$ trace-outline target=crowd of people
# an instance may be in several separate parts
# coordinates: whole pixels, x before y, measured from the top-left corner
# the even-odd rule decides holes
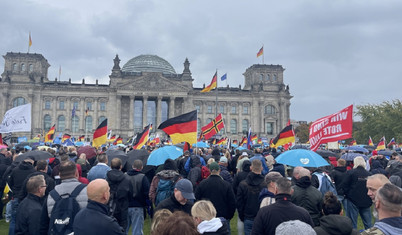
[[[88,159],[84,153],[79,155],[76,147],[59,147],[44,149],[52,156],[46,160],[36,160],[30,157],[19,161],[18,156],[27,150],[23,148],[0,148],[0,197],[6,200],[0,201],[0,210],[6,205],[5,219],[9,224],[9,234],[130,234],[143,234],[145,217],[151,216],[151,234],[234,234],[229,224],[236,215],[237,233],[241,235],[282,234],[386,234],[402,234],[402,193],[401,189],[402,160],[396,151],[388,159],[374,151],[365,158],[359,156],[350,161],[339,159],[329,167],[311,168],[287,166],[276,162],[275,158],[280,154],[274,149],[266,148],[243,151],[215,147],[185,151],[182,156],[174,160],[168,159],[158,167],[149,166],[139,158],[130,163],[108,156],[106,149],[99,149],[95,157]],[[358,231],[358,218],[360,214],[365,230]],[[126,152],[131,148],[123,146],[119,151]],[[372,215],[375,221],[372,225]]]

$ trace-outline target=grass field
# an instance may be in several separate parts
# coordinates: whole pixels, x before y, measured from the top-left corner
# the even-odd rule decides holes
[[[8,232],[9,224],[4,221],[6,220],[3,219],[1,220],[0,221],[0,233],[1,235],[5,235],[9,233]],[[230,226],[231,224],[231,234],[237,234],[237,212],[234,217],[231,221]],[[144,228],[143,230],[145,235],[151,234],[150,233],[150,228],[151,222],[148,216],[144,224]],[[364,228],[360,217],[359,215],[358,222],[358,230],[362,230]],[[131,230],[130,228],[129,234],[131,234]],[[373,225],[374,223],[374,218],[373,220]]]

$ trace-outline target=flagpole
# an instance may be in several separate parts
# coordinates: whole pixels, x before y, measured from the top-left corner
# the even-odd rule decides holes
[[[215,107],[216,105],[215,110],[215,116],[217,116],[218,102],[218,79],[217,68],[216,71],[217,76],[216,83],[216,94],[215,92],[216,96],[216,100]]]

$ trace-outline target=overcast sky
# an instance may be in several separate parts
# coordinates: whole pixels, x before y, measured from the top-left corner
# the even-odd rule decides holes
[[[195,87],[201,87],[204,83],[208,85],[217,68],[219,77],[227,72],[227,84],[233,87],[244,86],[243,72],[253,64],[262,63],[261,57],[257,58],[256,54],[263,44],[265,64],[280,64],[285,68],[284,79],[294,97],[291,101],[291,119],[311,121],[336,112],[352,104],[358,105],[375,104],[402,98],[402,1],[375,0],[321,1],[312,0],[284,1],[252,0],[248,1],[218,0],[189,1],[183,0],[118,0],[114,1],[102,0],[75,0],[61,1],[41,0],[0,1],[0,52],[2,56],[9,52],[27,52],[29,31],[33,42],[30,52],[42,54],[51,65],[48,78],[53,81],[58,75],[60,65],[62,69],[61,80],[71,78],[73,82],[81,82],[84,77],[87,83],[94,83],[97,78],[102,83],[108,84],[115,55],[119,54],[121,68],[128,60],[141,54],[154,54],[168,60],[178,73],[182,73],[185,58],[189,59]],[[0,59],[1,73],[4,67],[4,59]]]

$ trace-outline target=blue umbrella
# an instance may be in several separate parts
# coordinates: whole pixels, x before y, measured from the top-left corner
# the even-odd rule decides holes
[[[344,148],[345,150],[349,150],[357,152],[366,153],[370,153],[368,152],[370,151],[365,148],[358,146],[349,146]]]
[[[193,144],[193,147],[207,148],[210,147],[207,143],[201,141],[199,142],[195,143],[197,144]]]
[[[295,150],[290,150],[283,153],[278,156],[275,160],[279,163],[288,165],[296,167],[296,166],[309,167],[317,167],[329,165],[329,163],[325,160],[318,154],[310,150],[302,149],[293,149]]]
[[[236,150],[243,150],[248,149],[242,146],[239,147],[237,147]]]
[[[346,160],[347,161],[353,161],[354,159],[355,158],[359,156],[363,157],[366,160],[368,160],[368,157],[365,155],[361,153],[346,153],[342,155],[341,158],[342,159]]]
[[[175,146],[165,146],[160,148],[159,148],[151,152],[147,161],[147,165],[151,165],[156,166],[163,164],[167,159],[171,159],[173,160],[183,155],[183,149],[180,148]]]

